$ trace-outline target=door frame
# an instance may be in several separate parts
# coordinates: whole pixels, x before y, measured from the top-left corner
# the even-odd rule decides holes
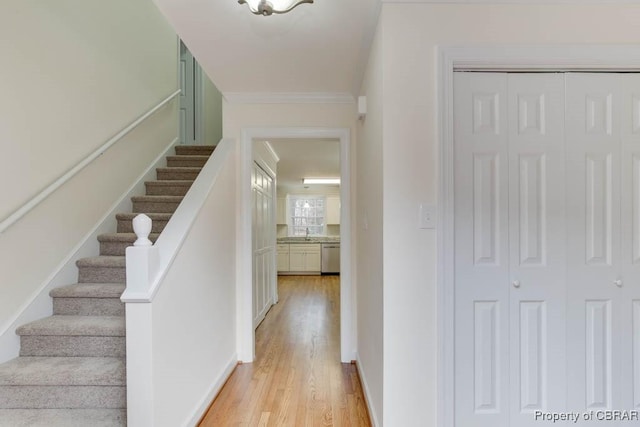
[[[253,327],[252,308],[252,249],[251,192],[250,181],[254,139],[336,139],[340,141],[340,165],[341,183],[340,187],[341,209],[341,224],[340,228],[341,250],[340,294],[340,343],[341,362],[348,363],[355,359],[354,326],[355,305],[353,296],[351,202],[351,130],[346,128],[294,127],[267,127],[263,128],[242,128],[238,153],[237,198],[237,211],[239,215],[237,223],[237,234],[238,238],[236,250],[237,268],[236,286],[237,316],[237,347],[238,359],[246,364],[255,360],[255,331]]]
[[[437,426],[442,427],[454,427],[455,418],[454,361],[454,288],[455,284],[454,269],[454,144],[453,73],[460,70],[475,71],[517,72],[534,71],[615,72],[619,71],[640,72],[640,45],[619,44],[603,45],[585,45],[559,44],[555,45],[469,45],[437,46],[438,65],[437,86],[438,93],[439,157],[439,210],[440,226],[437,231],[437,248],[438,260],[437,271],[438,387]]]

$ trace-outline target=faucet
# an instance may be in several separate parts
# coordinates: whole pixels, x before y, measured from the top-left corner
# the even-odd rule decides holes
[[[310,231],[308,227],[307,226],[306,231],[305,240],[310,240],[310,236],[309,235]]]

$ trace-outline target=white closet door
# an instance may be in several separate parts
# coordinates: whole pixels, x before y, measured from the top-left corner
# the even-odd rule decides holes
[[[568,315],[567,320],[569,388],[568,392],[569,408],[577,411],[621,408],[621,338],[624,334],[620,313],[624,310],[621,290],[615,283],[620,278],[621,266],[621,186],[621,158],[620,121],[623,103],[619,76],[614,74],[581,74],[567,74],[567,113],[566,118],[567,140],[567,210],[569,221],[567,231],[568,249]]]
[[[455,285],[455,398],[456,426],[476,426],[499,427],[508,425],[509,377],[509,330],[508,326],[509,306],[508,183],[507,74],[455,73],[454,89],[455,127]]]
[[[455,241],[456,287],[455,352],[456,426],[478,426],[495,427],[538,425],[533,415],[536,410],[562,410],[565,406],[565,377],[564,280],[566,263],[564,197],[564,82],[561,74],[455,73]]]
[[[539,426],[541,422],[534,417],[535,411],[563,412],[566,406],[565,325],[565,279],[566,275],[565,210],[564,75],[555,73],[538,74],[508,74],[509,174],[509,205],[510,277],[508,286],[510,290],[510,338],[509,343],[510,365],[510,426]]]
[[[621,230],[621,256],[620,291],[623,303],[620,322],[626,326],[622,337],[621,350],[624,356],[621,361],[622,376],[621,380],[622,396],[620,407],[626,409],[640,410],[640,74],[624,74],[619,76],[625,89],[622,100],[623,107],[621,127]]]
[[[273,303],[276,273],[275,268],[276,251],[274,244],[273,234],[275,227],[275,221],[273,217],[273,178],[255,162],[252,169],[252,190],[253,206],[252,210],[253,216],[252,232],[253,238],[253,276],[254,328],[258,326]]]

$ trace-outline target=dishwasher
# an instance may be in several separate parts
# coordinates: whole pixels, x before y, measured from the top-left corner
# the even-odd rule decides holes
[[[321,273],[340,273],[340,243],[323,243],[321,246],[322,250],[321,267]]]

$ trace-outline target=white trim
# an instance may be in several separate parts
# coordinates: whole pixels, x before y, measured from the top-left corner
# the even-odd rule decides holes
[[[381,425],[378,419],[377,413],[375,412],[373,407],[370,401],[370,391],[367,380],[364,374],[364,372],[361,368],[361,364],[359,358],[359,356],[356,352],[356,357],[355,361],[358,373],[359,378],[362,386],[364,397],[365,402],[368,410],[370,421],[373,427],[377,427]]]
[[[190,419],[183,424],[184,427],[197,425],[213,401],[232,374],[238,365],[238,359],[236,354],[234,354],[225,367],[222,373],[212,384],[208,392],[199,402]]]
[[[88,156],[40,192],[21,207],[15,211],[0,223],[0,234],[20,219],[73,177],[122,138],[128,134],[141,123],[174,98],[180,93],[179,89],[167,97],[154,107],[145,113],[123,129],[94,151]]]
[[[273,157],[274,158],[276,163],[280,162],[280,158],[277,154],[273,147],[269,141],[265,141],[264,143],[267,149]]]
[[[351,137],[349,128],[305,128],[284,127],[282,128],[246,128],[241,131],[239,167],[238,172],[238,211],[240,216],[238,221],[237,284],[238,312],[237,329],[238,357],[244,362],[252,362],[255,357],[255,332],[252,327],[252,306],[251,201],[250,174],[252,155],[252,139],[296,138],[301,139],[340,139],[340,164],[342,181],[340,187],[341,207],[341,287],[340,291],[341,311],[341,359],[344,364],[355,359],[355,348],[352,328],[354,310],[352,292],[353,287],[352,264],[351,217],[351,162],[350,157]]]
[[[354,104],[355,100],[354,96],[348,93],[312,92],[306,93],[302,92],[286,93],[288,92],[276,93],[225,92],[223,95],[227,102],[231,104]]]
[[[194,59],[194,85],[195,109],[194,113],[195,127],[195,133],[194,137],[196,144],[201,145],[204,143],[204,120],[205,98],[205,80],[206,76],[197,60]]]
[[[52,315],[52,302],[49,293],[51,289],[77,282],[78,269],[75,263],[77,259],[96,255],[98,248],[97,236],[103,233],[113,232],[116,222],[115,217],[116,213],[131,211],[131,197],[140,194],[144,194],[144,182],[153,179],[157,167],[163,166],[168,152],[179,142],[177,136],[166,147],[140,175],[128,189],[111,207],[108,211],[69,253],[35,291],[24,305],[20,307],[18,313],[0,328],[0,363],[17,356],[19,352],[19,339],[14,331],[20,325]]]
[[[453,72],[458,69],[496,71],[524,70],[581,71],[640,71],[640,45],[564,45],[542,46],[442,46],[438,47],[439,70],[438,77],[438,109],[440,165],[439,170],[439,198],[441,225],[438,229],[437,303],[438,351],[438,427],[453,427],[455,414],[454,401],[454,295],[454,202],[453,105]]]

